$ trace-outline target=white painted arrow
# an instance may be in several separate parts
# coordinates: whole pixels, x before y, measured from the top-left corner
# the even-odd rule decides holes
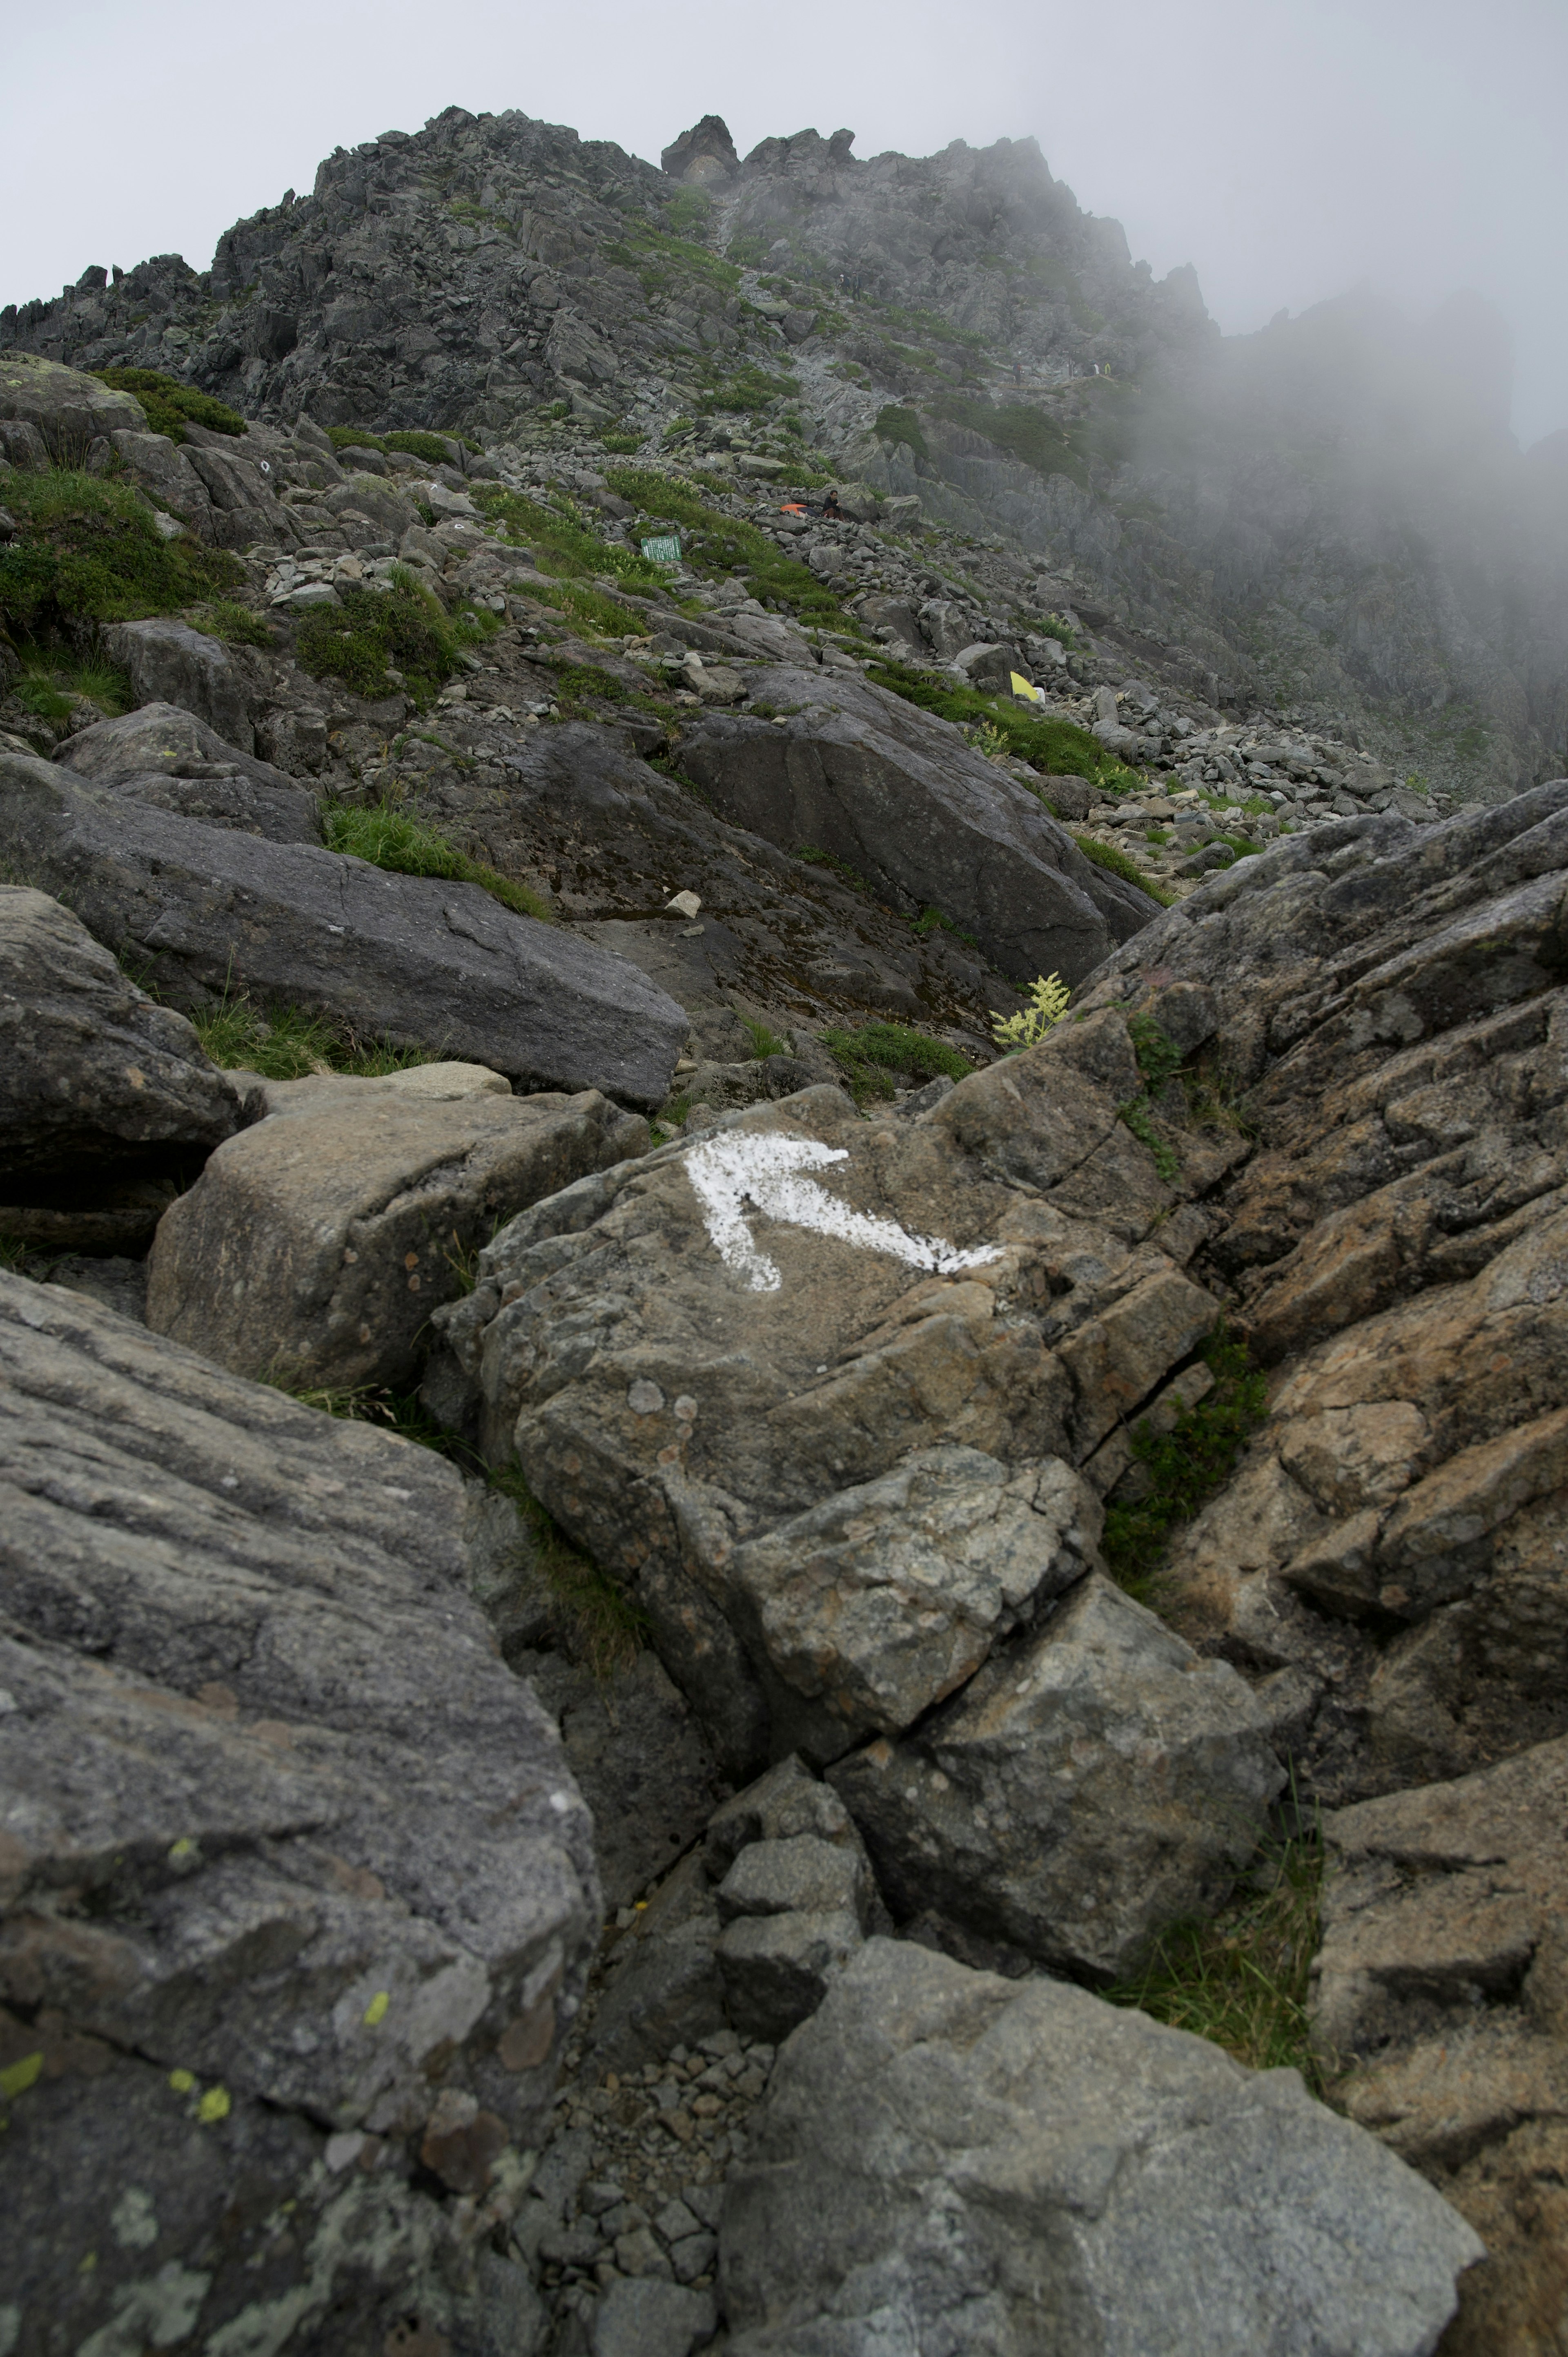
[[[1001,1256],[1001,1247],[988,1245],[962,1251],[942,1239],[913,1235],[895,1222],[857,1212],[800,1174],[849,1159],[846,1152],[807,1139],[730,1133],[703,1144],[687,1156],[685,1167],[703,1210],[711,1240],[727,1266],[745,1276],[754,1291],[777,1291],[782,1283],[779,1268],[757,1248],[741,1207],[747,1201],[768,1217],[830,1236],[860,1248],[886,1253],[922,1269],[943,1274],[984,1265]]]

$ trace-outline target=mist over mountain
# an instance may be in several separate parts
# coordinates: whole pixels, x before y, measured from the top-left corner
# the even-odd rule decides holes
[[[1155,281],[1114,221],[1085,214],[1030,140],[857,160],[850,131],[767,138],[742,160],[721,121],[707,116],[664,152],[662,172],[618,148],[510,112],[478,118],[454,107],[413,136],[397,132],[322,163],[313,190],[234,225],[204,274],[161,255],[110,283],[94,268],[61,297],[0,313],[0,344],[86,367],[158,366],[269,420],[461,429],[484,438],[592,439],[606,428],[698,457],[792,418],[820,466],[891,493],[914,493],[931,520],[1020,546],[1149,659],[1151,643],[1212,700],[1347,729],[1407,769],[1469,792],[1506,792],[1560,766],[1568,730],[1568,576],[1560,459],[1521,455],[1509,433],[1509,339],[1496,312],[1462,293],[1416,322],[1362,289],[1247,338],[1221,339],[1189,268]]]

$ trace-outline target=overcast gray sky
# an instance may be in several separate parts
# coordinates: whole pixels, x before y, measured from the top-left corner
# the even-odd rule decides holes
[[[514,106],[657,159],[660,146],[705,111],[725,114],[742,153],[768,134],[852,126],[860,156],[1033,134],[1085,208],[1116,217],[1157,273],[1190,260],[1224,328],[1242,332],[1367,279],[1416,311],[1461,286],[1490,296],[1511,323],[1518,356],[1515,427],[1524,443],[1568,424],[1568,145],[1562,127],[1568,73],[1568,0],[798,0],[788,9],[673,0],[650,7],[626,0],[271,0],[247,10],[176,0],[0,0],[0,303],[54,294],[90,263],[132,264],[150,253],[176,251],[205,268],[220,231],[293,187],[305,193],[321,156],[390,128],[413,129],[453,102],[480,113]]]

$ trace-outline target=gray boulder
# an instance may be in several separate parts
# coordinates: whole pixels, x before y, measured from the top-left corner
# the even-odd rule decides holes
[[[94,377],[36,355],[12,350],[0,354],[0,418],[31,426],[40,436],[53,466],[80,468],[92,441],[123,429],[144,431],[147,423],[140,404],[130,394],[113,391]]]
[[[227,990],[304,1005],[362,1038],[427,1047],[488,1066],[532,1088],[596,1088],[650,1109],[661,1102],[687,1028],[682,1010],[626,963],[538,921],[509,911],[478,886],[392,874],[311,845],[272,843],[113,796],[45,761],[0,755],[0,852],[45,887],[67,897],[97,938],[152,961],[157,987],[172,1001],[195,1006]]]
[[[215,825],[233,827],[279,842],[320,843],[319,798],[272,764],[232,745],[193,714],[172,704],[152,703],[121,717],[102,721],[71,736],[66,748],[72,774],[131,798]]]
[[[467,1261],[497,1224],[536,1199],[648,1145],[647,1125],[592,1091],[580,1095],[421,1097],[373,1079],[320,1079],[273,1092],[270,1116],[231,1138],[161,1221],[148,1265],[148,1325],[242,1375],[287,1371],[290,1380],[326,1389],[376,1384],[404,1388],[413,1380],[432,1308],[460,1294]]]
[[[231,745],[250,754],[254,741],[246,690],[224,643],[174,619],[162,618],[109,625],[102,633],[106,652],[128,673],[137,703],[173,705],[194,714]]]
[[[42,891],[0,884],[0,1183],[24,1178],[41,1183],[138,1171],[147,1176],[201,1157],[234,1133],[243,1118],[241,1097],[229,1078],[210,1063],[186,1017],[155,1003],[134,985],[75,915]]]
[[[817,2012],[784,2047],[746,2158],[731,2177],[720,2229],[722,2284],[734,2357],[865,2357],[865,2352],[963,2351],[966,2357],[1142,2357],[1157,2351],[1247,2357],[1429,2357],[1455,2306],[1455,2276],[1483,2254],[1477,2237],[1435,2192],[1374,2140],[1311,2100],[1294,2072],[1249,2072],[1214,2046],[1062,1984],[981,1974],[918,1947],[874,1939],[851,1962]]]
[[[415,506],[388,482],[366,472],[354,472],[327,492],[323,504],[336,516],[350,510],[364,516],[380,527],[395,546],[406,533],[419,524],[420,519]]]
[[[1219,1904],[1256,1847],[1284,1775],[1270,1746],[1268,1716],[1241,1676],[1225,1662],[1200,1661],[1182,1639],[1101,1576],[1083,1579],[1032,1641],[1000,1650],[962,1692],[900,1743],[875,1743],[828,1770],[861,1830],[895,1915],[904,1919],[932,1906],[1061,1968],[1107,1981],[1131,1970],[1162,1925]]]
[[[65,1290],[0,1275],[0,1369],[9,1405],[0,1464],[1,1779],[7,1799],[0,1960],[0,2066],[7,2072],[7,2317],[16,2347],[118,2345],[125,2333],[243,2337],[304,2331],[330,2313],[336,2343],[372,2347],[411,2313],[443,2331],[478,2298],[482,2252],[521,2196],[521,2151],[538,2141],[551,2102],[555,2051],[581,1993],[599,1912],[588,1816],[538,1702],[499,1660],[462,1583],[462,1477],[435,1453],[250,1383]],[[462,2200],[445,2207],[408,2182],[415,2165]],[[262,2222],[293,2219],[283,2243]]]
[[[931,905],[974,939],[1001,971],[1024,984],[1055,971],[1073,984],[1158,912],[1148,897],[1088,861],[1036,796],[972,749],[960,729],[849,673],[821,673],[779,667],[765,678],[768,703],[795,709],[782,724],[757,716],[704,713],[682,735],[681,761],[723,817],[792,851],[808,845],[828,852],[911,912]]]

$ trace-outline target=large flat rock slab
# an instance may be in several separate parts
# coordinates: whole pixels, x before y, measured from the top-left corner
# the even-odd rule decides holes
[[[849,673],[780,667],[754,684],[786,717],[782,723],[745,714],[705,713],[682,733],[680,760],[724,818],[791,851],[809,846],[829,853],[913,913],[934,905],[1011,978],[1025,985],[1056,971],[1074,984],[1157,913],[1148,897],[1089,862],[1039,800],[971,748],[961,730]]]
[[[842,2357],[873,2349],[972,2351],[979,2357],[1147,2357],[1155,2351],[1270,2357],[1429,2357],[1455,2306],[1455,2277],[1482,2253],[1466,2222],[1374,2139],[1311,2100],[1294,2072],[1249,2072],[1214,2046],[1057,1982],[1008,1980],[879,1938],[864,1946],[783,2050],[745,2158],[731,2179],[720,2228],[722,2281],[735,2357]]]
[[[324,1416],[65,1291],[0,1275],[0,1579],[4,1592],[0,1883],[0,2051],[7,2076],[6,2179],[15,2240],[5,2291],[20,2348],[42,2348],[64,2327],[74,2347],[131,2313],[156,2343],[177,2298],[184,2332],[287,2335],[328,2313],[373,2340],[422,2309],[435,2323],[481,2289],[482,2258],[550,2104],[554,2051],[581,1987],[599,1914],[590,1824],[543,1710],[499,1659],[464,1584],[462,1477],[443,1459],[387,1432]],[[451,2212],[409,2181],[421,2166],[472,2206]],[[297,2208],[286,2247],[255,2229]]]
[[[395,1080],[317,1079],[276,1090],[270,1117],[240,1133],[162,1218],[148,1263],[147,1323],[241,1374],[275,1373],[309,1387],[408,1386],[433,1308],[460,1294],[472,1256],[501,1223],[532,1201],[648,1146],[647,1124],[598,1094],[426,1096],[397,1084]]]
[[[75,780],[56,764],[0,756],[0,847],[37,882],[66,897],[98,940],[152,962],[156,986],[173,1002],[190,1006],[234,988],[317,1009],[361,1038],[434,1049],[449,1059],[483,1063],[529,1088],[599,1089],[650,1110],[661,1102],[688,1026],[683,1012],[628,963],[503,906],[477,886],[394,874],[306,844],[276,843],[115,797]]]

